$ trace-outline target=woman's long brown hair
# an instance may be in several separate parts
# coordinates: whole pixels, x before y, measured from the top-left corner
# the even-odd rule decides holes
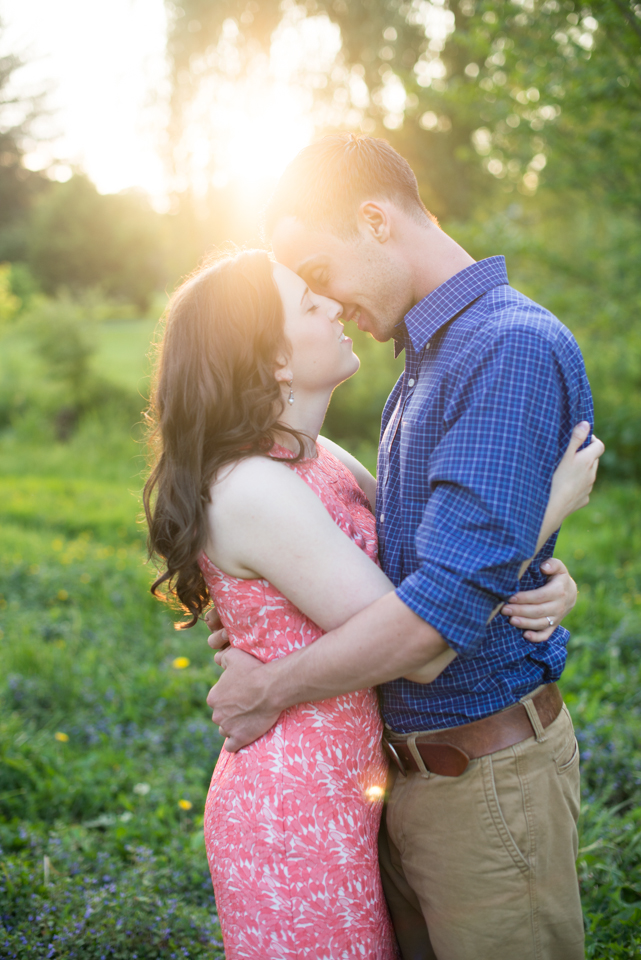
[[[198,561],[207,540],[207,510],[212,482],[222,465],[253,455],[267,455],[272,448],[278,432],[292,434],[300,445],[295,461],[303,457],[305,448],[302,435],[278,422],[283,409],[281,391],[275,375],[281,357],[289,355],[281,297],[273,277],[273,265],[265,251],[251,250],[225,256],[199,270],[175,292],[169,304],[156,368],[152,398],[147,418],[151,428],[152,470],[144,488],[143,501],[149,531],[148,540],[149,557],[159,560],[164,568],[150,589],[160,599],[175,599],[191,617],[176,628],[193,627],[210,599]]]

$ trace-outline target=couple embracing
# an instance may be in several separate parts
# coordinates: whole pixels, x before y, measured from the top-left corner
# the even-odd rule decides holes
[[[159,451],[145,494],[151,548],[165,566],[153,589],[165,585],[195,622],[211,600],[217,613],[208,616],[223,673],[207,699],[226,741],[212,779],[205,812],[205,838],[228,960],[579,960],[583,955],[583,927],[575,866],[579,801],[578,751],[572,724],[556,683],[564,667],[568,632],[558,624],[575,602],[576,585],[552,553],[562,519],[588,501],[603,444],[589,437],[593,418],[590,390],[577,342],[556,318],[509,286],[502,256],[476,262],[442,230],[422,204],[411,168],[385,141],[344,135],[327,137],[303,150],[287,168],[269,205],[266,223],[275,256],[247,250],[202,267],[175,294],[168,312],[153,405]],[[332,391],[360,366],[342,324],[348,319],[405,354],[405,368],[384,409],[376,479],[341,447],[319,436]]]

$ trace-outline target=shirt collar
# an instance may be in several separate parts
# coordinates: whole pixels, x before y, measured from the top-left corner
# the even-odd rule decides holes
[[[508,280],[504,256],[495,256],[474,263],[451,277],[413,307],[395,329],[395,356],[400,353],[409,339],[415,351],[419,352],[437,331],[454,316],[479,297],[497,286],[507,284]]]

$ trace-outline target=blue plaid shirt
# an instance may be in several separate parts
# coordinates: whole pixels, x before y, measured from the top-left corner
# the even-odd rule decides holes
[[[406,366],[384,409],[378,464],[377,523],[383,568],[397,588],[397,596],[438,631],[459,656],[431,685],[399,679],[380,687],[384,719],[391,728],[402,733],[460,725],[499,711],[542,684],[559,679],[565,663],[568,632],[559,626],[546,643],[532,644],[500,614],[486,627],[492,609],[519,589],[518,574],[521,562],[533,555],[548,500],[553,473],[567,446],[574,426],[583,419],[593,424],[592,400],[581,353],[572,335],[553,315],[509,286],[503,257],[493,257],[465,268],[417,304],[398,327],[397,352],[406,349]],[[546,582],[538,565],[553,554],[556,535],[552,536],[522,579],[520,589],[532,589]]]

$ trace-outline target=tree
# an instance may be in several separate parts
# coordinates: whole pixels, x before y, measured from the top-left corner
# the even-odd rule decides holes
[[[310,0],[304,5],[308,15],[327,17],[340,26],[345,107],[354,106],[350,83],[356,76],[367,86],[368,102],[360,105],[363,129],[385,136],[407,156],[416,171],[428,206],[440,217],[466,217],[480,199],[501,192],[533,193],[541,178],[560,189],[578,188],[600,195],[608,202],[640,209],[641,184],[636,171],[641,126],[641,5],[635,0],[596,0],[588,6],[574,0],[410,0]],[[178,142],[188,115],[188,105],[206,74],[221,67],[209,66],[226,19],[233,18],[240,29],[238,46],[247,62],[253,51],[266,48],[282,14],[279,0],[174,0],[169,6],[171,27],[168,44],[173,86],[171,137]],[[389,90],[401,82],[405,95],[400,107],[390,108]],[[335,94],[336,81],[319,90],[320,98]]]
[[[144,197],[133,192],[102,196],[86,176],[77,173],[67,183],[55,183],[36,206],[29,231],[28,254],[29,263],[44,292],[52,294],[64,286],[74,291],[95,287],[107,295],[134,302],[142,310],[146,309],[151,295],[166,281],[164,240],[161,219],[149,206]]]
[[[14,91],[15,76],[23,65],[23,61],[15,54],[0,55],[0,261],[20,259],[24,256],[25,236],[24,227],[27,214],[35,197],[47,188],[48,182],[44,175],[27,170],[23,163],[25,138],[34,136],[34,122],[43,112],[43,96],[22,96]],[[3,29],[0,20],[0,38]]]

